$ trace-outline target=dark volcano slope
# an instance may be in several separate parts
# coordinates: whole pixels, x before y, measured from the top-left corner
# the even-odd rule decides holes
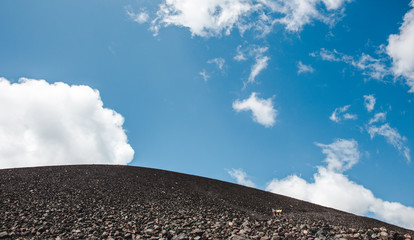
[[[259,190],[216,180],[166,171],[138,167],[122,166],[82,165],[11,169],[0,170],[0,238],[11,239],[178,239],[346,239],[400,239],[411,238],[414,232],[368,218],[356,216],[351,214]],[[272,208],[284,210],[280,216],[272,217]]]

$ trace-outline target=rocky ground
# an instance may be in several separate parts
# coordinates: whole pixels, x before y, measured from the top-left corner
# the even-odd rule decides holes
[[[0,239],[263,239],[410,239],[414,232],[365,217],[361,217],[271,193],[216,180],[159,170],[135,167],[121,166],[84,165],[0,170]],[[273,217],[272,208],[284,210],[281,215]]]

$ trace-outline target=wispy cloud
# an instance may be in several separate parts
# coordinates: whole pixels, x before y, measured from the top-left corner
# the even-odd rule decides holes
[[[309,55],[316,57],[320,57],[322,60],[334,62],[343,62],[361,71],[363,75],[369,76],[370,78],[378,80],[385,81],[385,78],[388,77],[393,76],[392,73],[386,63],[388,61],[383,58],[375,58],[367,54],[363,53],[358,57],[356,58],[352,56],[341,53],[335,50],[331,51],[322,48],[319,52],[314,52]]]
[[[246,56],[245,55],[241,45],[239,45],[236,50],[236,55],[234,56],[234,60],[238,61],[241,62],[239,61],[243,61],[247,60]]]
[[[356,114],[345,113],[343,116],[344,119],[347,120],[356,120],[358,118]]]
[[[397,34],[391,34],[388,39],[388,45],[381,45],[377,52],[379,53],[378,58],[376,58],[364,53],[358,58],[340,53],[336,50],[330,51],[323,48],[318,52],[311,53],[312,56],[317,57],[321,57],[321,59],[328,61],[344,62],[358,69],[371,78],[383,81],[389,76],[394,82],[398,79],[403,79],[409,88],[409,92],[414,92],[414,44],[412,44],[414,41],[414,8],[412,8],[404,15],[403,22],[399,29],[401,31]],[[409,6],[414,7],[414,1],[411,1]]]
[[[397,129],[390,127],[388,123],[386,123],[382,125],[378,127],[379,126],[368,126],[367,130],[371,137],[372,138],[376,137],[374,136],[380,135],[384,137],[388,143],[392,145],[406,158],[407,162],[411,161],[410,153],[410,149],[405,145],[406,139],[405,137],[401,136]]]
[[[277,115],[277,111],[274,107],[272,102],[272,98],[262,99],[257,97],[257,93],[253,92],[249,98],[244,100],[237,100],[233,102],[233,109],[238,112],[243,111],[252,111],[254,121],[266,127],[272,127],[275,123]]]
[[[352,105],[347,105],[342,107],[336,108],[329,118],[331,120],[337,123],[338,123],[343,120],[355,120],[357,119],[357,115],[355,114],[351,114],[346,112],[350,107]]]
[[[224,59],[220,57],[218,58],[216,58],[208,60],[207,64],[208,63],[210,64],[214,64],[221,70],[223,70],[223,68],[225,64],[225,59]]]
[[[149,18],[149,14],[144,10],[140,11],[142,12],[136,13],[132,12],[130,9],[126,9],[126,12],[130,19],[137,23],[142,24],[148,22],[150,17]]]
[[[326,157],[325,161],[327,165],[318,167],[318,172],[313,175],[313,182],[308,182],[304,179],[296,175],[292,175],[282,179],[273,179],[267,186],[265,190],[293,197],[318,204],[338,209],[360,215],[371,213],[376,217],[390,223],[409,228],[414,229],[414,208],[405,206],[397,202],[389,202],[375,197],[373,193],[368,189],[350,180],[343,172],[352,168],[359,160],[360,154],[358,148],[358,143],[354,140],[338,139],[330,144],[323,144],[317,143],[321,148]]]
[[[408,163],[411,162],[410,151],[409,147],[404,143],[408,140],[399,133],[397,129],[393,128],[386,121],[387,112],[379,112],[374,115],[369,121],[366,129],[372,140],[376,136],[383,136],[387,142],[396,148],[406,159]],[[378,125],[380,122],[383,124]]]
[[[366,95],[362,96],[364,97],[364,102],[365,108],[366,108],[368,112],[370,112],[374,109],[376,102],[376,98],[372,94],[370,95]]]
[[[370,119],[368,124],[370,125],[374,123],[380,122],[384,122],[386,119],[386,113],[384,112],[379,112],[381,113],[376,113],[373,118]]]
[[[171,25],[188,28],[193,36],[210,37],[212,36],[229,35],[234,28],[237,28],[241,34],[248,30],[252,30],[262,36],[271,32],[274,25],[277,24],[284,26],[287,31],[294,32],[301,31],[305,25],[312,23],[314,21],[320,21],[330,25],[336,22],[341,16],[343,7],[348,0],[254,0],[250,1],[240,0],[165,0],[160,4],[155,17],[151,22],[151,28],[157,35],[159,28]]]
[[[316,57],[319,57],[323,60],[328,61],[343,62],[352,66],[361,71],[363,75],[369,76],[370,78],[382,81],[386,81],[386,78],[390,78],[393,82],[399,79],[405,80],[405,84],[409,87],[409,92],[414,92],[414,45],[412,44],[414,41],[414,8],[412,8],[404,15],[403,22],[399,29],[401,31],[397,34],[391,34],[388,39],[388,45],[381,45],[377,52],[378,56],[374,57],[368,54],[363,53],[358,57],[347,55],[334,50],[330,51],[323,48],[318,52],[314,52],[309,55]],[[414,7],[414,1],[411,1],[409,6]]]
[[[241,169],[233,169],[229,171],[228,172],[228,173],[231,177],[235,179],[238,184],[246,186],[255,188],[257,186],[253,183],[254,182],[249,179],[248,178],[247,174]]]
[[[297,65],[298,71],[297,70],[298,75],[304,73],[312,73],[314,72],[314,68],[310,65],[307,65],[303,64],[300,60]]]
[[[254,83],[256,78],[260,73],[261,72],[267,68],[270,57],[269,57],[265,55],[268,50],[268,47],[264,47],[255,45],[249,45],[243,48],[240,44],[236,50],[236,56],[233,58],[237,61],[244,61],[248,59],[248,58],[252,58],[254,59],[254,63],[251,67],[251,69],[247,82],[244,82],[244,88],[250,83]]]
[[[267,56],[257,56],[256,59],[255,63],[251,68],[251,72],[249,76],[248,81],[247,83],[251,83],[255,82],[255,79],[258,74],[262,71],[267,68],[268,64],[268,61],[271,59]]]
[[[338,19],[338,14],[340,15],[341,11],[336,11],[342,8],[345,2],[350,2],[347,0],[336,0],[334,1],[328,0],[279,0],[275,1],[267,0],[263,0],[266,6],[270,7],[271,11],[277,13],[282,14],[283,17],[274,20],[283,24],[287,30],[296,32],[301,30],[305,25],[310,23],[315,20],[318,20],[330,25],[334,24]],[[326,10],[332,14],[326,14],[321,11],[321,9],[317,7],[323,5],[321,4],[325,5]]]
[[[205,82],[207,82],[210,77],[206,72],[205,70],[202,71],[198,74],[200,74],[204,81]]]
[[[25,167],[50,165],[87,164],[99,163],[104,164],[128,164],[134,156],[134,151],[128,143],[126,134],[123,128],[124,119],[121,115],[110,109],[104,107],[99,92],[87,86],[70,85],[60,82],[51,84],[43,80],[21,78],[18,83],[12,83],[4,78],[0,78],[0,108],[3,112],[0,116],[0,168]]]

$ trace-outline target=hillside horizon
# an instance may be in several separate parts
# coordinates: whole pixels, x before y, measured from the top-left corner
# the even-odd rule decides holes
[[[373,219],[352,214],[261,190],[219,180],[157,169],[118,165],[68,165],[57,166],[5,169],[0,169],[1,195],[3,217],[0,232],[6,238],[47,238],[78,239],[85,238],[98,239],[111,237],[137,239],[157,236],[158,238],[177,239],[181,233],[182,239],[204,239],[216,237],[220,238],[245,239],[268,237],[294,238],[305,237],[350,235],[361,236],[370,232],[370,237],[385,234],[393,239],[404,239],[404,233],[413,236],[414,231],[402,228]],[[282,209],[282,214],[273,217],[272,209]]]

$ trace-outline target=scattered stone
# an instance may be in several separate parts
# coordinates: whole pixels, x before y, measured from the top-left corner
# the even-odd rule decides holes
[[[125,239],[193,240],[206,239],[230,239],[240,240],[244,239],[267,240],[300,239],[304,240],[343,239],[401,239],[412,240],[411,236],[414,232],[376,221],[306,203],[261,191],[206,179],[154,170],[116,166],[68,166],[30,169],[17,169],[7,173],[0,169],[0,181],[2,188],[0,199],[0,212],[3,213],[0,220],[0,238],[5,239]],[[273,216],[271,209],[283,208],[283,214]],[[33,193],[26,189],[34,189]]]
[[[233,240],[246,240],[249,238],[244,237],[246,236],[238,235],[233,235],[228,239]]]
[[[195,235],[201,235],[205,232],[202,230],[197,228],[197,229],[192,230],[190,234]]]
[[[388,233],[384,232],[381,232],[380,235],[382,237],[388,237]]]
[[[185,233],[181,233],[177,235],[176,235],[171,239],[173,240],[183,240],[188,239],[187,235]]]

